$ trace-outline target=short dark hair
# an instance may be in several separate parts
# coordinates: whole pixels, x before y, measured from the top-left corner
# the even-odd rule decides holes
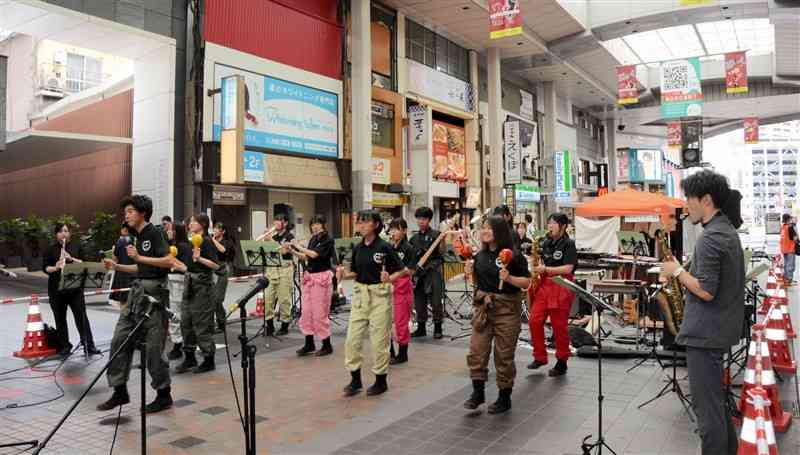
[[[53,234],[56,235],[66,226],[69,230],[69,226],[67,223],[61,222],[55,222],[53,228]]]
[[[569,225],[569,219],[567,215],[559,212],[556,212],[551,214],[548,218],[548,222],[553,221],[563,227]]]
[[[178,245],[180,243],[189,243],[187,230],[185,224],[180,221],[175,223],[174,222],[173,227],[174,234],[173,239],[174,245]]]
[[[273,218],[273,221],[280,221],[289,222],[289,218],[287,214],[283,212],[279,212],[281,213],[276,213]]]
[[[508,205],[504,204],[502,204],[495,207],[492,212],[492,215],[505,216],[511,216],[511,211]]]
[[[788,223],[791,219],[792,218],[790,214],[786,214],[786,213],[782,215],[782,222],[784,223]]]
[[[153,203],[150,197],[145,195],[137,194],[126,197],[120,202],[120,208],[124,211],[129,204],[138,212],[144,215],[145,221],[149,222],[153,212]]]
[[[422,218],[430,220],[433,218],[433,211],[430,207],[424,206],[423,206],[416,209],[414,214],[415,218]]]
[[[363,210],[358,212],[357,217],[357,221],[373,221],[376,225],[375,234],[378,235],[382,232],[384,227],[382,218],[379,212],[375,210]]]
[[[389,225],[389,229],[404,229],[404,230],[408,229],[408,225],[406,221],[406,220],[401,217],[393,218]]]
[[[203,213],[199,213],[192,216],[198,224],[199,223],[203,228],[203,230],[204,234],[208,232],[210,224],[210,220],[208,216]]]
[[[532,223],[533,219],[531,215],[529,214],[525,214],[525,222],[528,223]]]
[[[315,224],[321,224],[323,228],[323,232],[327,230],[327,220],[325,216],[321,214],[316,214],[310,219],[309,224],[309,229],[311,229],[311,226]]]
[[[173,221],[171,217],[168,215],[164,215],[161,219],[162,223],[165,222],[171,222]]]
[[[499,251],[503,249],[508,249],[515,250],[510,227],[507,221],[502,216],[496,215],[492,215],[485,220],[485,223],[488,223],[493,233],[494,239]],[[484,243],[483,247],[484,251],[488,249],[488,244]]]
[[[682,180],[681,187],[684,193],[687,198],[701,198],[707,194],[711,197],[714,207],[718,209],[723,208],[729,196],[730,188],[727,179],[722,175],[709,170],[702,170]]]

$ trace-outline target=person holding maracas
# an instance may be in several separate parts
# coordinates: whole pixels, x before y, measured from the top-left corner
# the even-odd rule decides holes
[[[472,331],[467,361],[473,386],[472,396],[463,404],[468,409],[475,409],[485,402],[485,383],[487,379],[489,357],[493,349],[499,397],[488,409],[489,414],[503,413],[511,409],[511,395],[516,373],[514,359],[521,323],[522,290],[530,286],[530,275],[525,257],[514,249],[510,226],[501,216],[490,216],[483,224],[480,234],[482,249],[465,263],[465,275],[471,278],[476,287],[473,304]]]
[[[187,265],[192,263],[192,246],[188,240],[185,223],[180,222],[171,223],[171,228],[167,233],[170,245],[169,250],[171,256],[177,258],[176,266],[171,269],[168,275],[169,299],[169,304],[171,315],[169,319],[169,336],[173,346],[167,356],[168,360],[179,360],[183,355],[183,338],[181,330],[181,314],[187,279],[186,275]]]
[[[198,214],[191,217],[189,227],[193,248],[191,264],[187,264],[187,281],[181,313],[181,328],[184,345],[184,361],[176,369],[176,373],[180,374],[191,370],[195,373],[201,373],[215,370],[215,363],[214,359],[215,347],[213,336],[214,301],[212,299],[213,278],[212,273],[219,268],[216,251],[208,234],[210,220],[206,214]],[[194,354],[198,346],[204,357],[202,364],[198,365]]]

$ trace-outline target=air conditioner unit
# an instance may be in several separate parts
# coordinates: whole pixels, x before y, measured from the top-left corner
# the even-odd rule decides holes
[[[62,91],[65,84],[59,73],[52,72],[47,74],[44,80],[43,88],[50,90]]]

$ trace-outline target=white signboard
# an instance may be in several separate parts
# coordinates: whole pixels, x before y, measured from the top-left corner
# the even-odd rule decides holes
[[[533,95],[530,93],[523,90],[520,90],[521,99],[520,114],[521,117],[531,120],[534,120]]]
[[[408,76],[408,90],[431,99],[453,106],[465,112],[472,112],[473,108],[472,91],[471,84],[436,70],[407,58]]]
[[[387,185],[391,183],[391,161],[386,159],[373,158],[372,165],[372,182],[378,184],[382,184]]]
[[[505,185],[520,184],[522,181],[521,151],[519,121],[506,121],[504,125],[505,163]]]
[[[411,106],[408,113],[409,121],[409,127],[411,143],[412,147],[416,147],[427,148],[426,108],[421,106]]]
[[[242,75],[245,80],[245,146],[273,149],[314,156],[333,158],[338,157],[338,95],[333,93],[265,75],[258,74],[222,65],[216,64],[214,68],[215,86],[220,88],[222,78],[233,75]],[[219,140],[221,136],[222,123],[219,103],[215,103],[214,109],[213,130],[214,140]]]

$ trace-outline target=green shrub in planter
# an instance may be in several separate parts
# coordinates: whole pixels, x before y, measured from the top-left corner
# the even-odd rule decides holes
[[[111,249],[114,245],[119,236],[119,228],[120,222],[116,220],[116,215],[101,212],[97,212],[93,221],[85,236],[82,237],[84,250],[83,254],[86,259],[96,261],[101,260],[101,251]]]
[[[25,224],[21,218],[10,218],[12,219],[0,220],[0,242],[5,252],[3,260],[9,268],[14,268],[19,267],[23,264],[21,258],[23,250],[23,244]]]

